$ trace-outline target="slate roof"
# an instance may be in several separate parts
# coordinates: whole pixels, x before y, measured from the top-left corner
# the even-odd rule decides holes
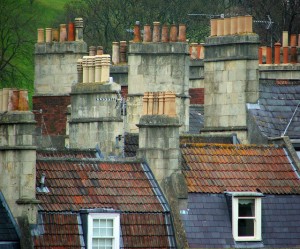
[[[19,228],[17,224],[12,215],[11,211],[10,211],[8,206],[2,193],[0,191],[0,246],[1,248],[12,249],[19,249],[20,247],[20,233]]]
[[[200,129],[204,127],[204,109],[203,105],[190,105],[189,110],[189,133],[195,134],[199,134],[200,130]]]
[[[248,108],[249,112],[253,116],[255,121],[263,135],[270,137],[276,137],[280,136],[284,133],[286,128],[287,128],[285,135],[293,139],[300,138],[300,106],[298,106],[300,102],[300,85],[290,85],[260,84],[260,89],[259,108]]]
[[[300,183],[299,176],[286,153],[284,148],[269,146],[243,145],[207,144],[182,144],[181,149],[183,160],[183,171],[187,184],[189,193],[224,193],[224,191],[233,192],[241,192],[248,191],[261,192],[265,194],[300,194]]]
[[[40,212],[47,221],[42,223],[45,227],[45,231],[49,231],[48,235],[51,237],[52,228],[60,218],[60,215],[54,216],[48,215],[54,212],[57,213],[71,212],[72,216],[68,220],[61,228],[62,234],[72,226],[72,219],[76,220],[76,216],[82,209],[93,209],[97,208],[112,209],[121,212],[122,245],[121,248],[132,248],[136,246],[140,248],[172,248],[174,245],[174,238],[172,230],[172,224],[169,218],[170,212],[169,207],[150,170],[147,164],[133,161],[121,162],[106,162],[95,159],[53,158],[40,158],[37,161],[37,183],[42,173],[46,173],[45,185],[49,189],[49,193],[43,193],[37,192],[37,198],[41,201],[40,208]],[[67,233],[58,244],[63,247],[67,246],[65,241],[70,237],[74,236],[78,239],[81,235],[79,231],[71,235]],[[35,235],[36,246],[43,241],[43,235]],[[77,242],[76,246],[80,246]],[[47,244],[48,248],[51,246]]]

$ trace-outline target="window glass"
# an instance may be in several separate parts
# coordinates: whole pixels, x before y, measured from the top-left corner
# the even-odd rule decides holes
[[[238,222],[238,236],[254,236],[254,219],[239,219]]]
[[[238,216],[241,217],[255,217],[255,200],[253,199],[239,199],[238,212]]]

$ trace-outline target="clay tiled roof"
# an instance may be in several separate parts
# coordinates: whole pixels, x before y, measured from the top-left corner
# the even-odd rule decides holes
[[[259,191],[266,194],[300,194],[300,180],[283,148],[279,148],[268,146],[225,145],[201,144],[186,144],[181,146],[183,161],[184,173],[188,187],[188,192],[203,193],[223,193],[224,191],[235,192],[253,191],[255,192]]]
[[[38,223],[38,227],[42,227],[41,232],[42,236],[33,236],[33,240],[34,242],[35,248],[75,248],[82,248],[83,234],[78,227],[80,219],[79,215],[75,213],[48,213],[42,212],[40,214],[40,218]]]
[[[154,191],[150,181],[154,179],[148,179],[147,175],[151,177],[149,169],[140,163],[122,163],[75,160],[37,160],[37,183],[42,173],[46,173],[46,178],[45,185],[49,188],[50,193],[37,193],[37,198],[42,202],[41,206],[44,211],[65,211],[95,208],[111,208],[128,212],[159,212],[163,211],[163,207]]]
[[[35,248],[76,248],[82,246],[82,227],[79,213],[81,210],[98,209],[108,210],[109,207],[120,213],[121,221],[121,244],[120,248],[175,248],[173,231],[170,219],[170,210],[147,164],[129,161],[127,162],[105,162],[94,159],[79,159],[46,158],[37,160],[37,184],[43,172],[46,176],[45,185],[49,189],[49,193],[41,193],[37,190],[37,198],[41,201],[39,214],[44,214],[40,220],[40,227],[44,227],[34,237]],[[77,224],[77,231],[74,224]],[[65,215],[70,215],[67,217],[62,217]]]

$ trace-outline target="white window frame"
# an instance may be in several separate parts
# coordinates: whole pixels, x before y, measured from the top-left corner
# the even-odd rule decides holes
[[[262,238],[261,233],[261,213],[262,215],[261,206],[261,198],[259,197],[246,197],[248,196],[240,197],[234,197],[233,195],[232,200],[232,227],[233,237],[235,241],[261,241]],[[254,220],[254,236],[238,236],[238,223],[239,219],[238,212],[238,208],[239,200],[243,200],[241,199],[250,199],[255,201],[255,214],[254,218],[250,217],[241,217],[241,219],[245,219],[249,218]]]
[[[96,219],[112,219],[113,221],[113,249],[119,249],[120,241],[120,214],[116,213],[90,213],[88,216],[88,249],[92,249],[93,229],[93,220]]]

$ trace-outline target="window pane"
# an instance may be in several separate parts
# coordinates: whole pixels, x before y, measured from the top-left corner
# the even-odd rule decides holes
[[[241,217],[255,217],[255,200],[253,199],[239,199],[238,216]]]
[[[107,236],[113,236],[113,228],[107,228]]]
[[[100,234],[99,228],[93,228],[93,236],[99,236]]]
[[[106,229],[107,228],[100,228],[100,236],[102,237],[107,236]]]
[[[107,227],[113,227],[113,221],[114,220],[111,219],[107,220]]]
[[[254,219],[239,219],[238,222],[238,236],[254,236]]]
[[[106,227],[106,219],[101,219],[100,222],[100,226],[102,227]]]
[[[100,225],[99,220],[100,219],[94,219],[93,222],[93,227],[99,227],[99,223]]]

